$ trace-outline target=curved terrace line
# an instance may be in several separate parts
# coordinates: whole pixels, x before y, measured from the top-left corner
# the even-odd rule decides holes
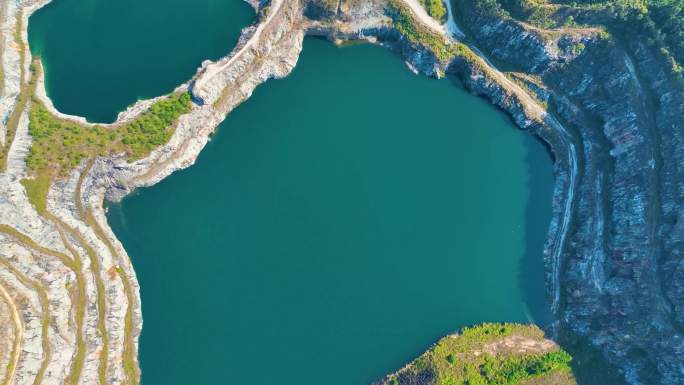
[[[60,218],[48,211],[41,216],[54,224],[65,246],[74,258],[39,245],[26,235],[0,223],[0,231],[8,234],[16,242],[46,255],[57,257],[67,267],[76,273],[77,293],[71,298],[76,300],[76,332],[78,340],[67,381],[73,384],[78,382],[84,369],[84,333],[83,316],[89,293],[85,292],[82,264],[73,246],[79,244],[85,249],[95,281],[98,313],[97,327],[100,333],[106,328],[104,317],[112,315],[103,296],[106,289],[112,289],[112,285],[105,287],[100,276],[108,266],[97,263],[109,252],[123,289],[117,288],[119,301],[127,301],[123,322],[123,350],[122,357],[110,357],[118,361],[111,374],[107,370],[108,353],[107,346],[100,356],[98,362],[99,383],[105,380],[119,381],[119,372],[123,371],[123,383],[134,385],[138,383],[140,374],[137,361],[138,315],[140,305],[135,271],[131,270],[129,257],[113,237],[107,223],[101,219],[102,209],[93,199],[102,200],[113,182],[96,180],[103,169],[92,168],[95,162],[101,167],[117,167],[114,163],[101,164],[90,159],[86,167],[82,167],[71,176],[77,180],[74,193],[67,189],[70,198],[75,200],[75,209]],[[264,18],[245,33],[251,34],[235,52],[200,69],[194,76],[193,94],[204,91],[224,73],[238,76],[224,84],[217,84],[232,93],[226,106],[197,105],[179,118],[193,119],[207,128],[201,131],[187,123],[178,143],[146,157],[132,173],[134,177],[123,182],[128,189],[145,184],[153,184],[176,169],[189,166],[206,142],[208,136],[231,109],[250,95],[254,87],[271,77],[290,73],[289,63],[279,63],[283,68],[266,68],[261,65],[263,58],[271,63],[292,58],[287,54],[298,55],[296,41],[303,38],[304,32],[299,19],[301,6],[298,0],[272,0]],[[494,66],[484,54],[472,45],[456,40],[466,37],[455,22],[450,1],[446,1],[448,18],[444,25],[431,17],[417,0],[396,0],[406,7],[417,22],[435,32],[449,44],[458,42],[466,45],[474,52],[473,58],[491,80],[516,99],[528,119],[537,121],[558,134],[567,153],[567,159],[557,160],[561,167],[568,167],[570,181],[566,187],[564,179],[556,178],[556,185],[562,184],[566,191],[563,212],[559,227],[554,234],[548,233],[547,238],[553,237],[551,258],[553,302],[552,311],[557,312],[560,292],[559,279],[561,257],[571,219],[578,167],[577,153],[572,135],[541,104]],[[33,85],[36,96],[45,106],[48,111],[61,119],[74,121],[86,127],[97,126],[79,117],[62,114],[53,106],[45,91],[42,77],[38,75]],[[115,128],[144,114],[156,100],[166,98],[162,96],[151,100],[140,101],[119,115],[115,123],[98,125],[104,128]],[[292,52],[277,51],[281,40],[292,33]],[[40,0],[22,11],[22,20],[38,8],[51,0]],[[289,29],[277,37],[266,28],[274,24]],[[78,230],[72,223],[83,223],[93,230],[94,235]],[[24,170],[11,170],[12,176],[21,176]],[[21,106],[17,116],[24,116],[27,106]],[[186,82],[175,91],[188,91]],[[107,330],[103,331],[103,341],[108,341]],[[246,57],[246,66],[237,62]],[[27,82],[22,75],[21,85],[26,86]],[[97,253],[90,245],[98,245]],[[25,28],[25,24],[21,35],[23,43]],[[65,231],[74,239],[66,238]]]
[[[43,351],[43,355],[40,366],[33,382],[33,385],[39,385],[41,384],[52,356],[52,348],[50,344],[48,335],[50,326],[50,319],[49,298],[46,289],[37,281],[28,277],[17,269],[6,259],[0,257],[0,264],[9,270],[24,285],[32,288],[37,294],[42,309],[41,320],[41,343]]]
[[[2,282],[0,282],[0,296],[2,296],[8,306],[11,310],[11,314],[15,328],[15,336],[14,345],[12,349],[10,362],[8,364],[6,375],[3,385],[8,385],[12,383],[18,365],[24,330],[22,321],[16,305],[12,298],[5,288]]]
[[[63,253],[41,246],[28,236],[7,225],[0,224],[0,233],[4,234],[14,239],[27,248],[32,249],[40,253],[54,257],[67,267],[74,272],[76,279],[75,302],[73,297],[71,298],[76,308],[76,313],[75,317],[76,325],[75,337],[76,341],[76,347],[70,371],[66,379],[68,385],[76,385],[80,377],[85,357],[85,345],[84,330],[86,306],[86,300],[87,296],[81,263],[76,253],[66,239],[61,229],[57,229],[66,247],[74,254],[73,259]]]

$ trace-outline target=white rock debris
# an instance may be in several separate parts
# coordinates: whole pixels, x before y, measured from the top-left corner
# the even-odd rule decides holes
[[[29,201],[21,180],[30,176],[25,163],[32,141],[28,131],[28,111],[23,111],[9,150],[6,170],[0,172],[0,274],[0,286],[9,296],[0,296],[0,381],[7,378],[9,384],[51,384],[93,384],[110,385],[139,383],[137,352],[142,320],[138,282],[129,257],[107,223],[103,206],[104,199],[119,200],[138,187],[153,185],[175,171],[192,165],[216,128],[237,105],[249,98],[256,87],[269,79],[287,76],[297,63],[305,34],[323,35],[333,40],[363,39],[376,44],[383,33],[391,32],[391,22],[384,12],[386,0],[369,0],[354,8],[342,8],[349,20],[328,25],[304,18],[305,2],[298,0],[273,0],[262,11],[259,23],[243,30],[242,38],[230,54],[216,62],[205,61],[194,76],[175,90],[191,92],[194,102],[192,110],[179,118],[171,139],[142,159],[130,163],[122,153],[98,158],[81,166],[51,186],[47,201],[47,213],[39,214]],[[26,33],[29,16],[50,0],[4,0],[0,6],[1,62],[5,77],[0,94],[0,143],[5,143],[7,118],[16,107],[21,85],[28,81],[30,57]],[[130,121],[146,111],[158,98],[139,102],[119,114],[116,123],[100,125],[109,128]],[[56,116],[90,125],[84,118],[60,113],[46,95],[44,81],[41,77],[37,82],[35,96]],[[417,71],[434,75],[445,71],[437,65],[412,62]],[[456,32],[455,26],[443,27],[430,18],[429,25],[450,40]],[[504,88],[510,83],[502,76],[487,74],[490,82]],[[402,54],[431,60],[431,56],[413,47]],[[427,14],[411,0],[405,2],[424,19]],[[16,41],[15,32],[19,24],[22,44]],[[11,316],[14,307],[20,316],[18,321]],[[250,1],[256,9],[264,2]],[[520,100],[527,101],[521,90]]]

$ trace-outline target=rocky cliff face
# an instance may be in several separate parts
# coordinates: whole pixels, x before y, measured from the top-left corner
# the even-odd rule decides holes
[[[373,37],[400,53],[415,71],[438,76],[443,70],[458,75],[472,92],[484,96],[510,113],[519,126],[534,133],[547,143],[554,154],[556,183],[553,200],[554,213],[546,245],[549,294],[557,321],[555,328],[559,335],[586,338],[633,384],[684,384],[683,342],[684,282],[684,222],[684,137],[684,93],[669,75],[668,66],[653,49],[639,41],[621,41],[593,28],[573,28],[544,30],[507,18],[483,17],[469,11],[467,2],[458,13],[462,28],[467,31],[469,45],[485,62],[459,56],[445,65],[423,47],[410,44],[392,28],[364,31],[356,36],[337,29],[326,31],[331,39]],[[530,111],[529,104],[510,84],[495,75],[498,71],[485,57],[497,63],[507,78],[518,80],[526,92],[548,108],[549,114],[541,120]],[[337,12],[337,20],[360,20],[344,12]],[[534,75],[519,77],[517,73]]]
[[[11,1],[2,3],[2,62],[5,78],[0,101],[0,138],[8,152],[7,167],[0,175],[0,309],[0,333],[10,336],[0,348],[0,377],[17,384],[137,384],[137,340],[142,322],[136,277],[127,254],[106,224],[102,203],[105,196],[118,200],[137,187],[154,184],[175,170],[191,166],[210,135],[227,114],[269,78],[286,76],[296,64],[305,34],[323,36],[335,41],[362,39],[388,47],[404,57],[412,71],[434,76],[455,73],[473,93],[482,95],[511,114],[517,125],[544,140],[554,154],[555,183],[552,220],[546,245],[547,279],[559,336],[571,333],[589,339],[633,384],[684,384],[682,327],[684,319],[684,153],[682,125],[683,95],[669,79],[666,69],[649,48],[636,41],[625,43],[610,39],[593,29],[542,30],[508,19],[477,17],[461,5],[458,26],[451,16],[446,28],[433,23],[415,0],[294,0],[252,1],[260,10],[259,23],[245,30],[238,46],[221,61],[204,63],[195,76],[176,91],[190,91],[195,102],[191,112],[180,117],[171,140],[140,160],[130,163],[118,155],[91,159],[49,188],[46,214],[35,211],[20,181],[30,176],[24,162],[31,144],[26,108],[18,102],[28,80],[28,55],[25,30],[29,14],[48,0]],[[388,9],[401,8],[419,32],[399,28]],[[143,101],[120,115],[118,124],[144,112],[152,101]],[[35,94],[53,114],[67,119],[52,107],[40,80]],[[14,130],[5,121],[15,110],[20,118]],[[435,53],[435,44],[455,48],[447,55]],[[13,33],[18,25],[21,32],[18,43]]]
[[[550,107],[571,132],[580,154],[577,193],[573,202],[571,226],[562,253],[557,277],[560,287],[556,312],[560,328],[587,338],[600,349],[608,360],[620,368],[630,384],[679,384],[684,382],[682,311],[684,304],[682,273],[684,250],[684,189],[683,128],[684,93],[668,75],[666,63],[659,61],[657,52],[640,42],[600,38],[590,30],[560,30],[545,36],[520,23],[480,17],[465,12],[463,18],[475,41],[494,58],[508,64],[515,70],[539,75],[551,94]],[[572,55],[558,55],[555,48],[564,39],[572,45],[582,41],[582,50],[571,51]],[[514,58],[518,52],[528,52],[527,61]]]
[[[130,162],[121,154],[90,159],[64,177],[54,181],[47,192],[45,211],[37,210],[30,200],[21,180],[33,177],[24,162],[33,142],[28,132],[30,103],[20,103],[28,89],[30,54],[27,48],[26,27],[31,13],[49,0],[1,2],[2,53],[5,90],[0,97],[2,149],[7,151],[7,165],[0,170],[0,311],[0,335],[7,337],[0,346],[0,378],[3,384],[69,384],[138,384],[140,376],[137,359],[138,339],[142,324],[138,283],[129,257],[106,223],[103,205],[105,196],[113,200],[120,199],[136,187],[154,184],[176,170],[192,165],[211,134],[228,112],[249,96],[257,85],[273,77],[285,76],[296,64],[304,34],[298,23],[302,20],[302,6],[298,1],[279,2],[273,12],[263,16],[260,24],[246,29],[239,45],[228,57],[215,64],[206,63],[189,83],[195,86],[206,76],[211,77],[203,90],[207,103],[197,104],[176,122],[172,138],[143,159]],[[55,110],[45,92],[43,80],[38,78],[35,92],[30,96],[42,102],[53,116],[91,126],[83,118],[65,115]],[[145,112],[154,100],[140,101],[120,114],[114,125],[101,125],[107,128],[129,121]],[[187,92],[189,84],[182,84],[175,91]],[[9,124],[11,115],[19,117],[14,124]],[[218,66],[222,70],[214,72],[207,71]]]
[[[577,385],[568,363],[571,357],[555,343],[544,338],[543,332],[535,326],[510,324],[484,324],[463,329],[460,333],[447,336],[438,341],[428,350],[412,362],[381,380],[375,385],[414,385],[467,384],[507,384],[511,383],[526,385]]]

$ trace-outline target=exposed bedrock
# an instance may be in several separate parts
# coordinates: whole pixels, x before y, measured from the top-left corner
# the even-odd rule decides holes
[[[669,77],[665,64],[658,60],[658,53],[637,41],[626,42],[591,38],[595,31],[576,29],[543,34],[524,24],[479,17],[464,10],[463,18],[474,40],[494,58],[511,66],[511,70],[537,74],[550,93],[550,106],[572,131],[581,148],[581,167],[573,209],[572,224],[563,252],[559,277],[561,289],[557,314],[561,327],[587,338],[600,349],[608,360],[620,368],[629,382],[635,384],[684,384],[684,273],[684,121],[684,94]],[[583,42],[582,51],[571,51],[573,57],[557,53],[563,41]],[[518,52],[527,52],[526,61],[520,61]]]
[[[218,62],[205,62],[194,77],[175,90],[193,95],[192,108],[177,119],[170,140],[141,159],[130,161],[122,153],[90,158],[50,185],[44,210],[37,211],[20,180],[33,177],[25,161],[33,140],[28,131],[30,103],[22,103],[22,94],[28,91],[31,61],[25,36],[29,14],[50,0],[11,0],[0,3],[1,52],[4,82],[0,98],[0,142],[6,151],[6,163],[0,173],[0,378],[14,384],[137,384],[140,376],[136,353],[142,318],[137,280],[128,255],[105,222],[103,199],[119,200],[137,187],[153,185],[177,169],[191,166],[213,132],[227,114],[251,95],[255,87],[271,78],[287,76],[296,64],[305,35],[317,35],[339,42],[359,39],[381,44],[402,56],[413,71],[431,76],[456,75],[467,88],[508,112],[518,126],[540,137],[554,154],[555,182],[552,219],[545,248],[549,293],[560,336],[570,332],[590,340],[633,384],[684,384],[684,208],[683,94],[671,82],[663,65],[645,45],[608,40],[596,29],[539,30],[511,20],[485,19],[468,14],[466,1],[460,3],[459,19],[468,39],[460,43],[458,26],[443,27],[428,17],[415,0],[293,0],[249,1],[259,12],[258,23],[245,29],[237,47]],[[427,45],[398,26],[388,10],[400,7],[433,43]],[[33,95],[52,115],[90,127],[82,118],[63,115],[54,109],[39,77]],[[138,102],[105,128],[114,128],[141,115],[158,99]],[[460,49],[436,54],[440,45]]]

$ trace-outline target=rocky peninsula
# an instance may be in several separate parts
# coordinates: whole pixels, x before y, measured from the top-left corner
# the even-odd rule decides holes
[[[545,339],[542,331],[536,327],[511,324],[485,324],[474,327],[465,328],[459,333],[442,338],[423,354],[404,367],[380,381],[378,385],[496,384],[545,385],[577,385],[569,365],[570,356],[552,341]]]
[[[554,157],[555,183],[552,218],[545,247],[548,291],[556,321],[552,332],[561,342],[582,338],[589,342],[633,384],[679,384],[684,382],[683,337],[684,307],[684,154],[682,122],[683,93],[666,55],[639,39],[623,40],[594,25],[604,21],[592,9],[565,7],[553,11],[587,25],[541,26],[501,10],[496,1],[463,1],[442,20],[434,19],[418,0],[276,0],[252,3],[258,13],[258,23],[245,29],[236,48],[222,60],[204,63],[194,76],[169,95],[137,103],[121,113],[114,124],[92,124],[79,117],[64,115],[54,108],[45,91],[40,62],[31,58],[26,31],[30,14],[50,0],[9,0],[0,4],[2,87],[0,94],[0,286],[0,378],[7,384],[138,384],[140,376],[137,354],[142,321],[138,284],[129,257],[105,221],[103,200],[119,200],[136,188],[155,184],[176,170],[191,166],[220,122],[266,80],[286,76],[295,68],[305,35],[322,36],[334,42],[360,40],[382,45],[402,55],[412,71],[435,77],[456,75],[473,94],[481,95],[510,114],[517,125],[546,143]],[[59,143],[60,153],[49,143]]]

